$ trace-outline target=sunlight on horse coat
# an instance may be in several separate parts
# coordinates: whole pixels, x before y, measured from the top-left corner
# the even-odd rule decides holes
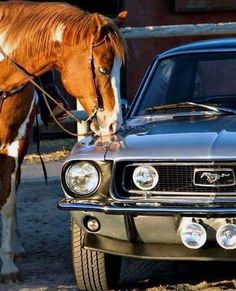
[[[68,92],[80,100],[79,101],[89,115],[97,108],[99,103],[103,110],[97,114],[97,119],[92,128],[98,135],[112,134],[119,129],[121,121],[119,77],[119,67],[124,59],[125,49],[123,40],[115,23],[110,19],[96,13],[90,14],[69,5],[58,3],[37,3],[21,2],[1,2],[0,7],[0,45],[4,52],[27,71],[31,75],[37,76],[53,68],[57,69],[61,72],[62,82]],[[28,81],[20,72],[1,55],[0,72],[0,90],[4,91]],[[121,23],[125,13],[121,13],[116,23]],[[91,56],[93,60],[92,73],[89,63]],[[93,75],[96,81],[96,92],[94,92]]]
[[[96,111],[95,118],[91,125],[92,130],[99,135],[106,135],[115,133],[120,127],[121,121],[119,72],[121,64],[124,60],[125,46],[117,25],[122,24],[127,13],[120,13],[115,21],[96,13],[90,14],[70,5],[59,3],[42,3],[17,1],[0,2],[0,91],[6,92],[30,81],[9,60],[6,55],[19,65],[31,76],[39,76],[50,69],[56,69],[61,72],[62,82],[66,90],[73,96],[78,98],[88,115]],[[2,211],[2,221],[3,225],[1,255],[3,264],[1,272],[4,281],[20,281],[18,269],[14,263],[14,255],[24,251],[19,242],[16,219],[16,209],[15,198],[17,182],[20,175],[20,167],[28,147],[29,134],[35,114],[35,99],[32,85],[28,85],[19,92],[4,99],[0,113],[0,204]]]

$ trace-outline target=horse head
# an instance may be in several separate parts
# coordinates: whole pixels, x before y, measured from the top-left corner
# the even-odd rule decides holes
[[[97,13],[90,14],[86,21],[81,22],[79,29],[80,35],[71,31],[63,30],[64,40],[64,48],[62,54],[62,58],[60,70],[63,84],[70,94],[76,97],[88,115],[89,116],[94,115],[91,125],[91,129],[98,135],[107,135],[114,134],[119,128],[122,121],[122,117],[120,103],[120,68],[124,59],[125,49],[125,45],[118,29],[122,25],[127,13],[122,11],[114,21]]]

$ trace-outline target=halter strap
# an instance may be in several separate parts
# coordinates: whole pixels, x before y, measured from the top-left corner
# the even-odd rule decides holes
[[[2,108],[4,100],[8,97],[9,97],[17,93],[18,93],[23,90],[26,86],[26,84],[22,84],[22,85],[17,86],[14,88],[10,90],[6,91],[0,91],[0,114],[2,109]]]
[[[88,62],[89,62],[90,73],[94,94],[96,98],[96,104],[93,110],[94,113],[95,111],[95,115],[98,111],[104,111],[104,108],[99,106],[99,99],[101,99],[100,92],[99,94],[96,78],[94,61],[93,54],[93,49],[98,46],[99,46],[105,42],[106,38],[106,36],[100,41],[96,43],[94,43],[94,36],[91,37],[90,45]]]
[[[93,42],[94,40],[94,36],[92,36],[92,42],[93,47],[95,47],[99,46],[104,43],[107,37],[107,35],[105,35],[102,40],[96,43]]]

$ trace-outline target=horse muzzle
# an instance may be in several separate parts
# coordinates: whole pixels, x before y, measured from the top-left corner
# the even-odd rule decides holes
[[[104,118],[100,118],[99,116],[95,116],[98,118],[93,119],[93,120],[90,127],[92,131],[96,134],[100,136],[111,135],[116,133],[119,129],[121,125],[122,120],[119,118],[118,120],[113,118],[107,118],[105,115]]]

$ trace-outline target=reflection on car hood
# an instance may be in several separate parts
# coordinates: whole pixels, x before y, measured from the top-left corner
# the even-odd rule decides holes
[[[127,125],[136,123],[136,125],[121,131],[114,141],[110,145],[106,152],[106,160],[120,160],[127,159],[138,160],[142,159],[171,160],[229,160],[236,159],[236,115],[218,115],[220,116],[202,117],[195,117],[191,116],[179,118],[173,118],[165,120],[158,120],[154,122],[148,122],[141,118],[129,121]]]

